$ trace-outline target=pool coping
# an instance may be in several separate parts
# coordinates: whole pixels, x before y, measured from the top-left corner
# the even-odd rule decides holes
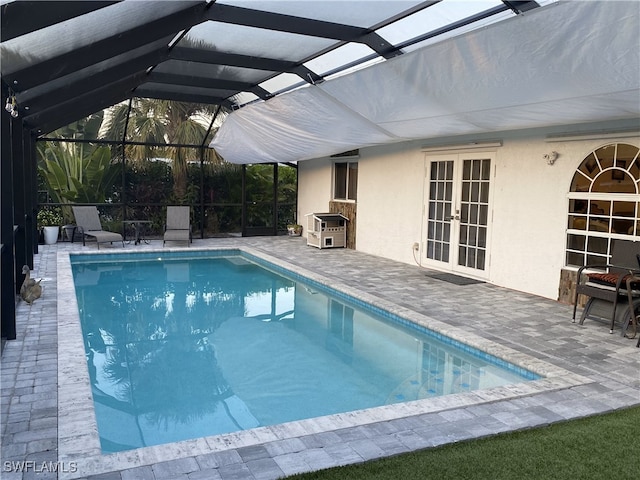
[[[83,342],[77,303],[71,270],[70,255],[86,255],[76,252],[60,252],[57,259],[58,320],[58,456],[60,461],[75,464],[78,468],[72,472],[60,472],[60,479],[74,479],[172,460],[228,450],[314,434],[449,410],[463,407],[513,399],[593,383],[590,379],[481,337],[472,332],[453,326],[346,285],[248,246],[199,248],[196,251],[238,251],[300,275],[356,299],[373,305],[409,321],[538,374],[544,378],[501,387],[389,405],[225,434],[107,454],[101,454],[100,444]],[[144,252],[186,252],[177,248],[163,248]],[[87,255],[102,255],[93,251]],[[119,255],[106,251],[104,255]]]

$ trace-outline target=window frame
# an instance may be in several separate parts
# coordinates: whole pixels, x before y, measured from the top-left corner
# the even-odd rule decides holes
[[[349,157],[342,157],[338,160],[334,160],[332,166],[332,200],[337,201],[355,203],[357,202],[357,189],[358,191],[357,183],[358,181],[356,173],[355,188],[356,192],[355,193],[354,198],[350,198],[351,194],[351,180],[350,176],[352,171],[351,165],[355,165],[355,170],[359,170],[359,156],[353,156]],[[345,198],[338,197],[336,192],[337,190],[336,186],[338,181],[337,175],[338,171],[337,165],[341,164],[346,165],[346,174],[344,180],[345,186],[344,184]]]
[[[632,166],[640,161],[640,148],[636,144],[621,141],[602,145],[589,152],[582,160],[575,170],[571,180],[571,188],[573,188],[576,175],[584,175],[581,169],[588,160],[604,147],[615,146],[614,167],[602,168],[599,174],[591,178],[588,191],[569,191],[567,195],[565,247],[565,267],[576,268],[589,264],[607,264],[611,255],[612,241],[618,239],[640,241],[640,174],[634,179],[632,172]],[[615,166],[617,159],[619,145],[628,145],[637,149],[636,154],[627,167],[623,169],[635,184],[636,193],[604,192],[591,192],[600,174],[621,170]],[[635,204],[634,209],[634,214],[630,216],[615,215],[614,208],[616,202]],[[630,233],[620,233],[615,231],[614,222],[630,221],[636,229]],[[592,212],[592,203],[600,204],[609,203],[610,207],[607,212]],[[584,201],[586,205],[586,212],[575,212],[572,207],[573,201]],[[583,228],[575,228],[575,220],[585,219]],[[602,229],[607,222],[606,230],[602,230],[592,227],[592,222],[599,222]],[[581,257],[583,262],[572,261]],[[600,250],[596,249],[599,244]]]

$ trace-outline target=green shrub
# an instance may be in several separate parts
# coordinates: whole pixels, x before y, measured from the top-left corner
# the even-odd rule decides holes
[[[41,229],[45,226],[61,226],[63,222],[63,219],[60,207],[41,207],[37,214],[37,228]]]

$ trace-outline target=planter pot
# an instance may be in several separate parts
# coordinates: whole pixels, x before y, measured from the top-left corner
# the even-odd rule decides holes
[[[46,226],[42,229],[44,229],[44,240],[46,245],[54,244],[57,242],[59,231],[59,227],[57,226]]]

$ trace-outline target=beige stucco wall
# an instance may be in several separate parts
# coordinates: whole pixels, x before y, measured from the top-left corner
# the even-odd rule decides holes
[[[303,236],[306,236],[306,230],[307,222],[305,214],[315,212],[328,212],[332,193],[332,181],[331,174],[332,162],[328,159],[310,160],[298,164],[298,202],[297,217],[298,221],[303,227]]]
[[[492,209],[490,257],[486,279],[492,283],[557,300],[561,269],[564,264],[564,255],[567,206],[567,194],[574,172],[586,155],[596,148],[609,143],[624,142],[640,146],[640,137],[625,136],[548,142],[545,133],[522,132],[493,136],[502,141],[502,146],[494,148],[495,158],[492,180]],[[426,142],[407,142],[388,146],[361,149],[358,169],[357,250],[415,265],[412,244],[423,240],[423,215],[425,175]],[[312,211],[326,211],[331,197],[331,159],[299,162],[299,218]],[[542,155],[556,150],[559,155],[554,165],[548,165]]]

